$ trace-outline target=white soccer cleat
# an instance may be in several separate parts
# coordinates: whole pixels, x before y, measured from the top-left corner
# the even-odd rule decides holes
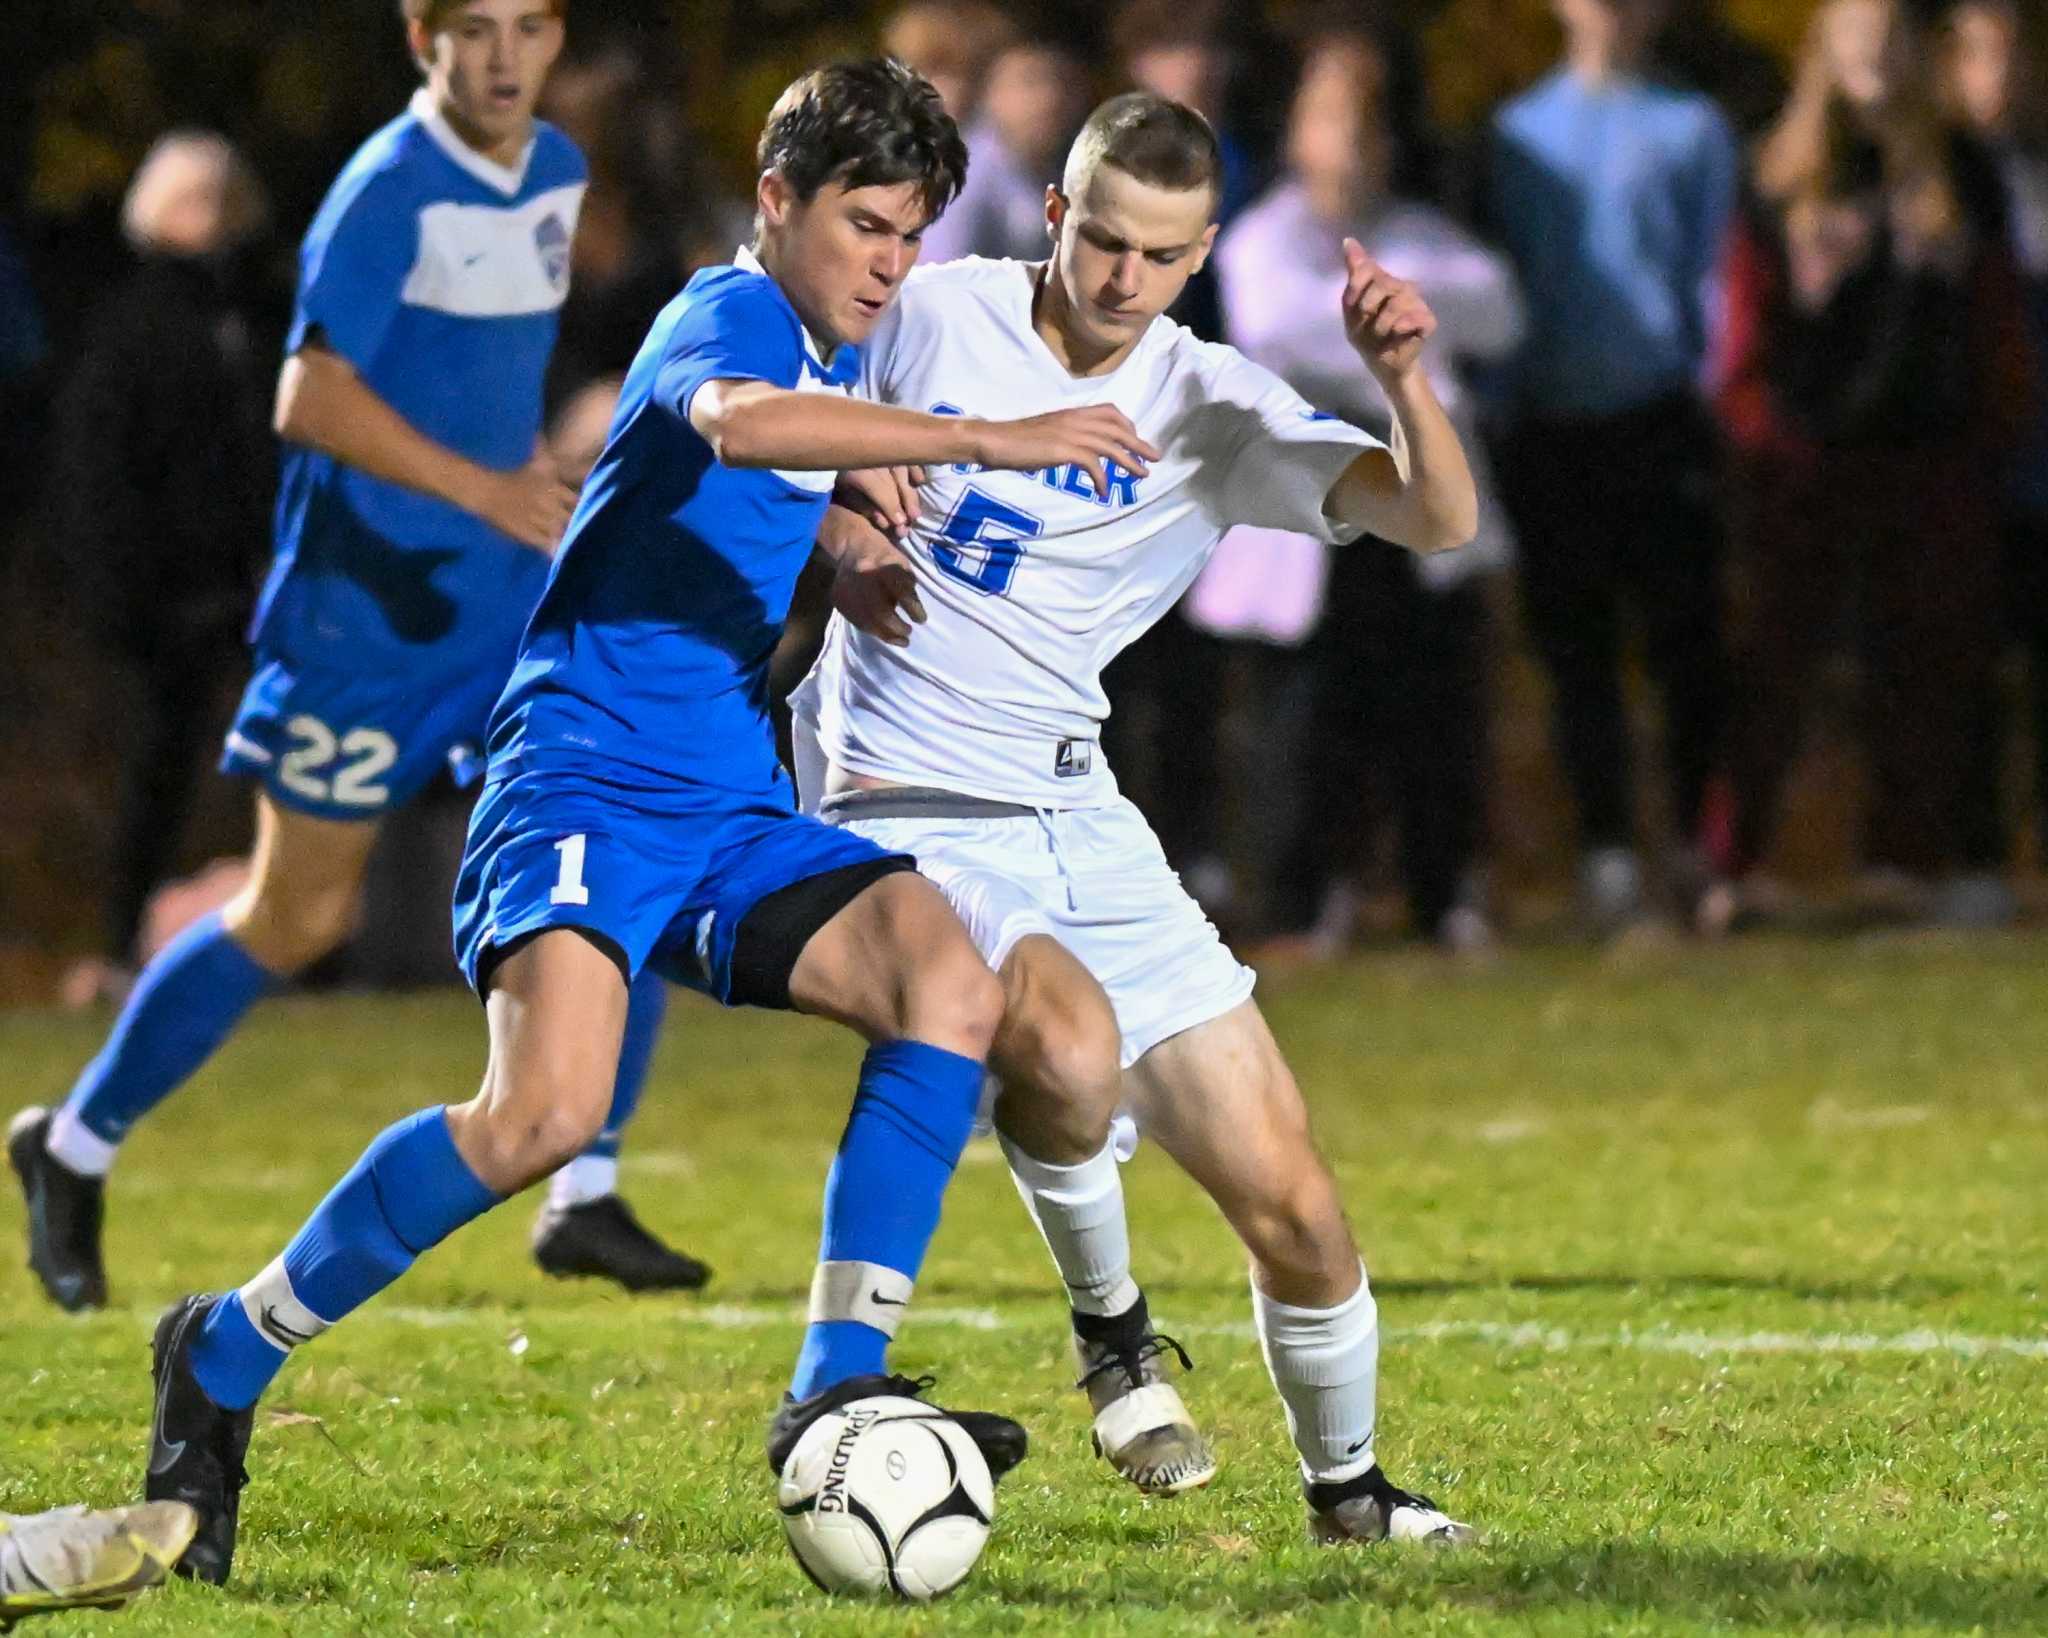
[[[177,1502],[154,1502],[98,1512],[79,1505],[27,1516],[0,1515],[0,1629],[24,1617],[72,1609],[117,1607],[129,1597],[164,1580],[192,1540],[199,1520],[193,1508]]]
[[[1094,1412],[1094,1446],[1118,1474],[1149,1495],[1179,1495],[1206,1486],[1216,1475],[1217,1461],[1176,1389],[1165,1378],[1162,1361],[1171,1354],[1185,1370],[1193,1367],[1179,1343],[1140,1324],[1115,1342],[1092,1341],[1076,1333],[1073,1343],[1081,1375],[1076,1385],[1087,1393]]]
[[[1481,1537],[1473,1527],[1448,1517],[1430,1498],[1398,1489],[1377,1465],[1356,1478],[1332,1484],[1312,1483],[1304,1486],[1308,1504],[1308,1531],[1310,1542],[1320,1545],[1388,1541],[1416,1543],[1443,1549],[1476,1545]]]

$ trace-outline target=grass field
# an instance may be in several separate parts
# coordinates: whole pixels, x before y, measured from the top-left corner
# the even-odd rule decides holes
[[[821,1598],[787,1557],[759,1450],[763,1418],[783,1385],[814,1245],[817,1198],[857,1051],[824,1025],[677,1007],[625,1172],[642,1213],[720,1270],[703,1300],[635,1299],[541,1280],[526,1258],[527,1201],[469,1230],[287,1370],[258,1425],[235,1584],[224,1593],[181,1586],[70,1630],[148,1633],[1575,1633],[2048,1631],[2048,964],[2038,943],[1749,944],[1622,972],[1592,956],[1536,953],[1478,975],[1396,957],[1265,985],[1265,1002],[1306,1083],[1371,1263],[1384,1327],[1381,1452],[1393,1472],[1491,1533],[1477,1553],[1319,1552],[1305,1545],[1289,1449],[1249,1328],[1241,1258],[1211,1208],[1152,1150],[1127,1171],[1143,1281],[1200,1366],[1185,1391],[1220,1443],[1224,1471],[1207,1493],[1159,1504],[1123,1492],[1091,1456],[1049,1269],[990,1145],[969,1151],[896,1361],[940,1373],[943,1395],[1013,1410],[1033,1429],[1035,1455],[1004,1487],[994,1543],[966,1589],[929,1610],[883,1610]],[[44,1308],[19,1262],[19,1200],[0,1206],[0,1378],[8,1392],[0,1508],[126,1497],[139,1483],[150,1319],[168,1296],[253,1273],[382,1123],[474,1084],[481,1028],[461,996],[279,1002],[130,1146],[111,1192],[114,1311],[73,1321]],[[58,1093],[105,1021],[0,1015],[0,1055],[15,1102]]]

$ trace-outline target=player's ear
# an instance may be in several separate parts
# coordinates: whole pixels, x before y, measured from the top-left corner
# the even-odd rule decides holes
[[[1068,202],[1057,185],[1048,185],[1045,200],[1045,217],[1049,239],[1056,245],[1059,239],[1061,226],[1068,209]]]
[[[408,48],[417,66],[423,74],[430,70],[433,52],[431,36],[423,17],[413,16],[406,19],[406,31]]]
[[[1219,224],[1211,223],[1207,228],[1199,241],[1189,277],[1200,272],[1209,258],[1220,229]]]
[[[763,224],[778,229],[786,225],[795,200],[795,190],[780,170],[772,168],[761,173],[757,187],[757,209]]]

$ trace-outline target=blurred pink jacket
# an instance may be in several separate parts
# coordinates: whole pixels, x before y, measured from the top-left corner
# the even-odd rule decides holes
[[[1476,409],[1457,372],[1458,362],[1501,360],[1519,343],[1524,321],[1522,301],[1509,263],[1444,213],[1424,204],[1391,198],[1356,224],[1332,223],[1317,216],[1299,184],[1283,180],[1252,205],[1221,237],[1215,254],[1228,339],[1249,357],[1282,376],[1319,409],[1383,434],[1391,421],[1383,396],[1345,336],[1339,304],[1347,276],[1341,240],[1355,236],[1388,271],[1417,285],[1440,325],[1424,356],[1429,378],[1465,442],[1480,490],[1480,532],[1468,547],[1420,560],[1425,583],[1444,588],[1509,561],[1512,543],[1476,434]],[[1238,529],[1224,538],[1184,605],[1189,618],[1208,631],[1290,645],[1306,640],[1320,616],[1326,565],[1323,548],[1309,538],[1268,530]]]

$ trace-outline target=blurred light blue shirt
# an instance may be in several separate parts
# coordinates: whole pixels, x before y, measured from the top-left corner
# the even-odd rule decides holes
[[[1697,385],[1709,344],[1714,279],[1736,199],[1739,163],[1733,135],[1716,105],[1702,94],[1635,78],[1591,83],[1561,69],[1503,106],[1493,121],[1492,190],[1495,224],[1520,273],[1529,312],[1529,333],[1514,370],[1519,407],[1530,415],[1606,415],[1622,413]]]

